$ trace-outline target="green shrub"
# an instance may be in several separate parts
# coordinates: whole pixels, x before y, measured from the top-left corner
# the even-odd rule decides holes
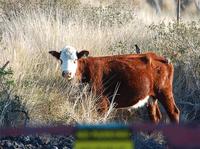
[[[4,67],[0,68],[0,127],[2,127],[7,126],[5,127],[14,126],[25,125],[28,115],[26,111],[25,112],[25,107],[22,105],[21,100],[18,96],[12,94],[12,90],[14,85],[14,81],[12,79],[13,72],[12,71],[9,67],[9,69],[4,68],[7,66],[5,65]]]
[[[191,21],[193,22],[185,23],[179,23],[181,24],[174,23],[170,23],[166,25],[165,23],[162,23],[158,25],[150,25],[149,28],[153,35],[154,33],[154,40],[155,48],[161,50],[161,52],[165,55],[169,57],[174,61],[181,61],[185,63],[188,63],[191,59],[195,58],[199,58],[200,54],[199,50],[200,40],[200,26],[198,25],[200,21]]]

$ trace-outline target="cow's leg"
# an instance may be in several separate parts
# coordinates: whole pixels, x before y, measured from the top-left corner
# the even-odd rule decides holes
[[[108,98],[104,96],[105,97],[102,97],[98,103],[99,109],[98,107],[98,111],[100,114],[104,114],[108,111],[109,107],[109,102]]]
[[[150,98],[150,99],[147,106],[150,119],[152,122],[158,124],[162,117],[162,115],[159,108],[157,100]]]
[[[166,89],[164,90],[159,91],[158,95],[158,99],[164,107],[171,121],[174,122],[179,123],[179,120],[180,112],[175,103],[173,95],[172,90]]]

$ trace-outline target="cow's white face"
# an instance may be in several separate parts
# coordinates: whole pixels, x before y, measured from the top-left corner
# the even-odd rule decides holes
[[[78,60],[77,54],[77,50],[75,48],[68,46],[65,47],[65,49],[64,47],[60,53],[61,67],[63,77],[67,77],[69,80],[73,78],[74,78],[77,68],[77,58]]]
[[[55,57],[59,60],[61,60],[61,64],[62,76],[68,79],[69,80],[70,80],[75,77],[76,72],[78,67],[78,59],[82,58],[84,56],[88,56],[89,54],[89,52],[84,50],[79,52],[73,47],[69,46],[67,46],[63,48],[60,52],[54,51],[49,51],[50,54]]]

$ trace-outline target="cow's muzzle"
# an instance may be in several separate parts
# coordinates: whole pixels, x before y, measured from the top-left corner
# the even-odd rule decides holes
[[[68,79],[69,80],[73,79],[72,78],[72,73],[70,72],[63,71],[62,74],[63,77]]]

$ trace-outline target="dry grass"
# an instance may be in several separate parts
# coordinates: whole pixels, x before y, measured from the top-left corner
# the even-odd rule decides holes
[[[200,81],[199,74],[200,40],[199,42],[200,31],[198,23],[190,22],[185,22],[178,26],[173,21],[173,17],[165,16],[160,17],[150,14],[150,17],[143,13],[136,12],[132,9],[124,9],[91,7],[90,9],[80,9],[66,11],[62,9],[56,11],[56,16],[53,9],[42,10],[38,8],[29,10],[25,9],[20,11],[20,14],[13,15],[9,18],[5,17],[2,18],[1,28],[3,33],[0,45],[0,64],[4,64],[8,59],[11,63],[10,66],[14,73],[13,78],[15,82],[12,93],[19,96],[21,104],[25,106],[30,118],[29,125],[83,123],[104,123],[112,120],[116,110],[111,108],[108,114],[102,115],[98,115],[95,106],[95,102],[99,97],[88,91],[88,85],[79,85],[75,82],[68,82],[62,78],[60,74],[59,63],[47,53],[51,50],[59,50],[67,44],[75,47],[80,50],[85,49],[89,50],[91,55],[106,55],[130,53],[134,53],[134,45],[137,43],[144,51],[151,50],[171,58],[175,65],[176,70],[174,83],[175,95],[178,105],[181,109],[182,116],[181,117],[182,121],[199,120],[198,115],[199,111],[196,105],[200,104],[199,99]]]
[[[110,42],[112,37],[107,35],[112,33],[112,29],[95,28],[95,26],[88,25],[73,21],[62,23],[61,14],[59,14],[58,19],[54,20],[50,15],[43,14],[42,12],[33,11],[25,13],[19,17],[15,16],[9,21],[5,18],[3,26],[4,30],[2,44],[2,49],[1,54],[3,57],[1,60],[2,64],[7,58],[12,63],[10,65],[14,72],[14,79],[16,82],[15,91],[14,93],[20,96],[23,104],[25,104],[28,110],[31,124],[44,124],[67,123],[85,123],[83,122],[91,123],[104,122],[109,119],[109,115],[105,115],[99,116],[95,108],[95,100],[97,100],[92,93],[88,92],[87,87],[80,87],[74,83],[67,82],[61,78],[59,68],[59,63],[48,54],[48,51],[54,49],[58,50],[67,44],[76,46],[80,49],[101,49],[97,52],[89,50],[93,53],[101,52],[102,48],[102,43],[105,42],[104,47],[109,40]]]

